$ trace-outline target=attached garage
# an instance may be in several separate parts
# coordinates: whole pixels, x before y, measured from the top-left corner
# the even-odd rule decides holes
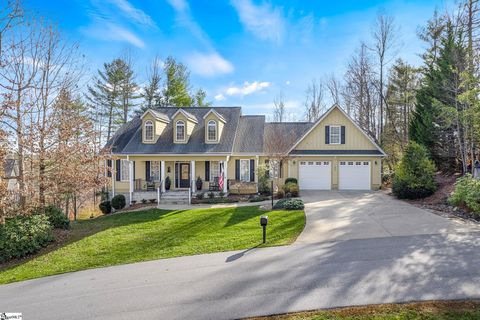
[[[331,161],[299,161],[299,187],[304,190],[330,190],[332,185],[331,180],[331,166],[332,168]]]
[[[338,186],[339,190],[371,190],[371,162],[369,161],[347,160],[349,161],[339,161],[339,184]]]

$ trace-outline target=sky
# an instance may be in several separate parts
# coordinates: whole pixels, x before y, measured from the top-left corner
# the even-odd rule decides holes
[[[436,0],[408,1],[350,0],[335,1],[311,0],[224,0],[57,0],[26,0],[25,5],[29,10],[58,24],[60,30],[69,41],[79,43],[81,52],[86,56],[87,77],[93,75],[103,64],[119,56],[128,49],[132,55],[139,85],[145,83],[146,68],[156,55],[163,59],[170,55],[188,66],[191,72],[191,83],[193,88],[203,88],[207,93],[207,99],[215,106],[242,106],[244,114],[271,114],[275,97],[282,93],[286,102],[287,111],[292,120],[299,120],[303,115],[303,104],[307,87],[313,79],[321,79],[333,74],[339,78],[343,77],[347,63],[361,41],[370,39],[375,17],[381,10],[393,16],[400,30],[400,36],[397,56],[415,65],[419,65],[423,45],[417,36],[418,27],[424,25],[436,9],[443,10],[447,2]]]

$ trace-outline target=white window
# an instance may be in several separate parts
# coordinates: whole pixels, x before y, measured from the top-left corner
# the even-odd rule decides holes
[[[330,144],[340,144],[341,140],[341,130],[340,126],[330,126],[330,132],[329,130],[330,135],[329,142],[330,140]]]
[[[361,162],[357,161],[355,164],[358,166],[362,165],[361,164]]]
[[[150,178],[155,181],[160,181],[160,161],[151,161],[150,164]]]
[[[353,165],[353,162],[348,162],[348,165]]]
[[[363,162],[363,166],[364,165],[368,166],[369,164],[369,162]]]
[[[125,159],[121,159],[121,169],[120,173],[121,177],[121,181],[129,181],[129,161]]]
[[[279,178],[280,176],[280,164],[279,160],[270,160],[269,163],[269,175],[270,179]]]
[[[345,161],[341,161],[340,164],[341,165],[345,165],[347,163]]]
[[[319,165],[323,164],[319,161],[317,161],[316,164],[317,166],[321,166]]]
[[[219,177],[219,162],[210,162],[210,181],[214,182],[212,181],[216,180],[214,179]]]
[[[240,180],[243,181],[247,182],[250,181],[250,160],[246,159],[247,160],[242,159],[241,161],[240,159]]]
[[[313,161],[309,161],[308,164],[309,165],[313,165],[315,163]]]
[[[210,120],[207,125],[207,140],[210,141],[216,141],[217,139],[217,126],[215,121],[214,120]]]
[[[179,141],[184,141],[185,139],[185,124],[182,120],[176,122],[176,140]]]
[[[146,120],[144,129],[145,131],[145,141],[152,141],[154,140],[153,129],[154,131],[153,122],[151,121],[147,121]]]

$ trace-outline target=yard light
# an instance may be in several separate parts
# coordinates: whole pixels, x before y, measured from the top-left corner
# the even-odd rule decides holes
[[[266,243],[266,227],[268,223],[268,216],[261,216],[260,219],[260,225],[262,226],[263,230],[263,243]]]

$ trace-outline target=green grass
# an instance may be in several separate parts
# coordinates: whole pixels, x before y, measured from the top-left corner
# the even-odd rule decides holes
[[[418,303],[400,304],[373,305],[360,307],[351,307],[327,310],[295,313],[283,315],[253,318],[250,319],[265,320],[476,320],[480,319],[480,301],[431,301]]]
[[[260,244],[262,236],[259,220],[260,215],[268,214],[269,220],[267,246],[285,245],[293,242],[304,227],[305,219],[303,211],[272,211],[267,213],[255,206],[249,207],[202,209],[181,211],[151,210],[125,213],[74,223],[66,245],[0,272],[0,284],[87,269],[164,258],[232,250],[251,248]]]

